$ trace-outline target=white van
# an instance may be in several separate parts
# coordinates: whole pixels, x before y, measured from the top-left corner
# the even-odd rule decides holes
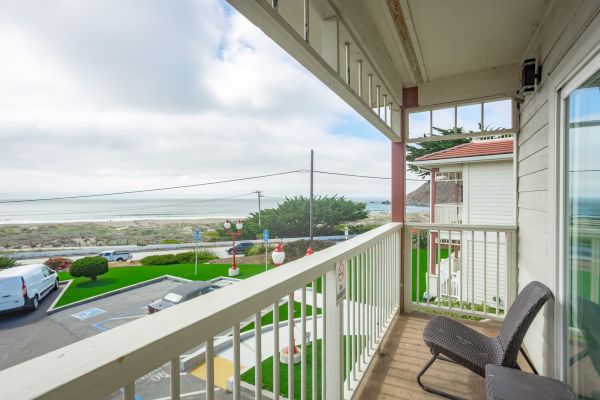
[[[122,250],[124,251],[105,251],[98,254],[97,255],[97,256],[101,256],[105,258],[108,262],[119,261],[126,261],[132,259],[133,257],[132,253],[128,251]]]
[[[41,264],[33,264],[31,265],[18,266],[0,271],[0,313],[14,311],[19,309],[28,308],[33,310],[37,309],[41,300],[52,290],[58,289],[58,276],[56,272]]]

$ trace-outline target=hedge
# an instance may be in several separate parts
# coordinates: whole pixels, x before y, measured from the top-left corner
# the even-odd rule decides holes
[[[154,255],[145,257],[140,260],[141,265],[160,265],[183,264],[191,264],[195,263],[195,252],[183,252],[185,253],[172,254]],[[218,257],[214,252],[210,250],[203,249],[198,251],[198,263],[204,263],[210,260],[217,259]]]

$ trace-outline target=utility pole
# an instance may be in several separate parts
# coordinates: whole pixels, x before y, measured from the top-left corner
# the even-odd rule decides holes
[[[259,211],[258,219],[258,224],[260,229],[261,227],[261,202],[262,192],[259,190],[258,190],[254,193],[257,193],[258,201],[258,213]]]
[[[314,179],[314,150],[311,149],[310,166],[310,189],[309,212],[309,231],[310,241],[312,242],[314,235],[313,236],[314,210],[313,206],[314,200],[314,193],[313,189]]]

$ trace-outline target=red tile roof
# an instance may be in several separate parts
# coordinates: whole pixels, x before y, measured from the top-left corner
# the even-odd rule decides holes
[[[414,161],[424,161],[439,160],[457,158],[478,157],[513,153],[513,142],[512,138],[507,140],[474,141],[436,152],[418,158]]]

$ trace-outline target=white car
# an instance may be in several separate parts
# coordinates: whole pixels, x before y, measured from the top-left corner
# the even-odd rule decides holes
[[[133,257],[132,253],[128,251],[105,251],[98,254],[97,255],[97,256],[101,256],[105,258],[108,262],[119,261],[124,261],[131,260]]]
[[[58,284],[59,280],[56,272],[41,264],[33,264],[31,265],[18,266],[0,271],[0,313],[15,311],[26,308],[34,310],[39,307],[39,303],[50,291],[58,289]]]

